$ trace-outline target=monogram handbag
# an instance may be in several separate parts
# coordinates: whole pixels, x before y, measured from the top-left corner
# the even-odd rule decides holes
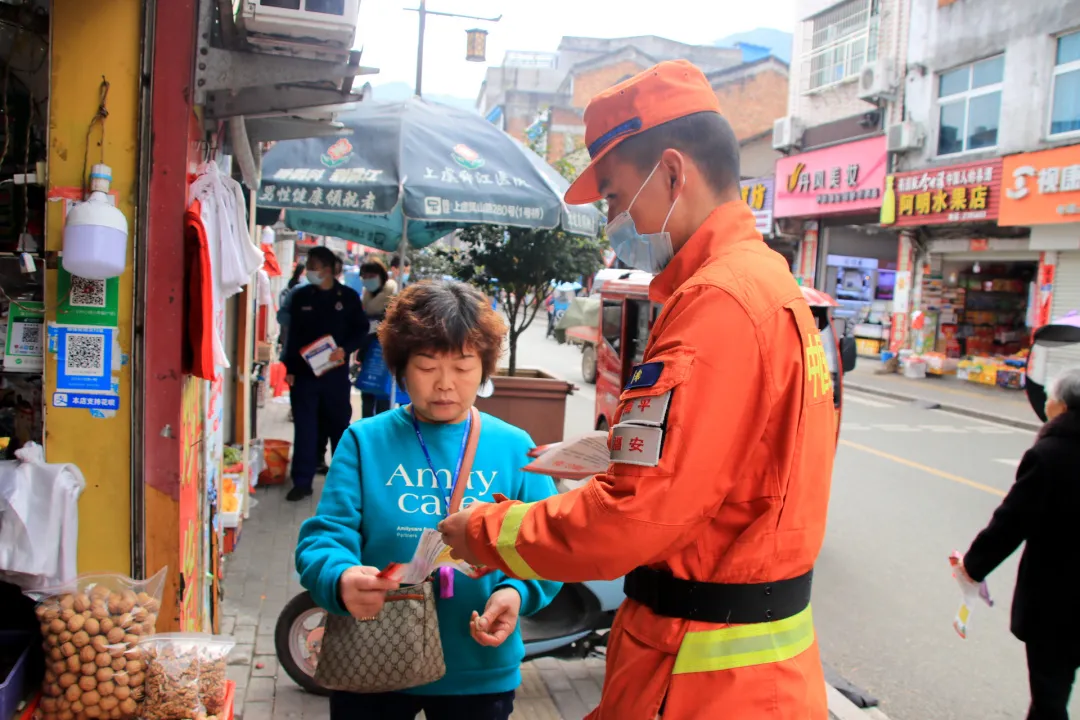
[[[366,621],[328,613],[314,679],[321,686],[331,690],[359,693],[391,692],[424,685],[440,679],[446,674],[446,668],[438,622],[433,584],[426,582],[388,592],[385,604],[376,619]],[[459,511],[475,455],[480,431],[480,413],[473,407],[470,432],[450,504],[450,513]]]

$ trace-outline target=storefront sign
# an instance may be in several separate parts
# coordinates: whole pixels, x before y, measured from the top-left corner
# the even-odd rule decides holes
[[[974,238],[969,241],[969,249],[973,252],[984,252],[989,250],[989,238]]]
[[[775,182],[772,176],[741,181],[742,198],[750,207],[755,217],[757,230],[763,235],[772,235],[773,226],[773,208],[775,189]]]
[[[774,217],[813,217],[871,210],[881,208],[886,171],[887,157],[885,137],[881,136],[800,154],[778,160],[776,166],[777,185],[774,206]]]
[[[120,406],[120,398],[117,394],[89,393],[55,392],[53,396],[53,407],[60,408],[74,408],[107,411],[118,411]]]
[[[1080,144],[1050,150],[1014,155],[1004,159],[1003,168],[1005,190],[1001,202],[999,224],[1005,226],[1020,226],[1080,222]]]
[[[881,212],[881,225],[912,226],[992,220],[998,216],[1002,169],[1000,159],[987,162],[971,163],[931,170],[900,173],[888,176]]]

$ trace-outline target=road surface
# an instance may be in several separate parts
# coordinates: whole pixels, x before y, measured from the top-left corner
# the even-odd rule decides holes
[[[1024,648],[1008,633],[1008,617],[1019,552],[988,578],[996,606],[975,608],[966,641],[959,638],[950,627],[960,598],[946,560],[952,549],[965,550],[1011,485],[1016,465],[1033,440],[1033,433],[855,392],[848,394],[834,474],[827,537],[816,568],[813,606],[823,658],[845,678],[876,695],[891,720],[1008,720],[1024,717],[1028,701]],[[520,339],[519,352],[523,366],[542,367],[580,386],[567,405],[566,437],[572,437],[592,429],[595,389],[581,380],[579,350],[544,339],[544,329],[539,323]],[[1080,718],[1080,697],[1073,697],[1071,715]],[[1066,606],[1073,601],[1063,592],[1063,621],[1068,621]]]

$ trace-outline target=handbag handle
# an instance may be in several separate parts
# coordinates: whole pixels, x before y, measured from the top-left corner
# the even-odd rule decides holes
[[[471,416],[471,426],[464,456],[450,501],[449,514],[457,513],[461,508],[464,493],[468,483],[468,478],[471,472],[477,449],[481,426],[481,414],[474,406],[470,410]]]

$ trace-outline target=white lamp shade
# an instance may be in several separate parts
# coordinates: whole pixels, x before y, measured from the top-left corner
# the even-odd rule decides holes
[[[68,212],[64,229],[62,262],[64,269],[73,275],[87,279],[102,280],[117,277],[123,273],[126,265],[128,230],[127,219],[121,211],[107,202],[105,193],[93,192],[87,201],[75,204]]]

